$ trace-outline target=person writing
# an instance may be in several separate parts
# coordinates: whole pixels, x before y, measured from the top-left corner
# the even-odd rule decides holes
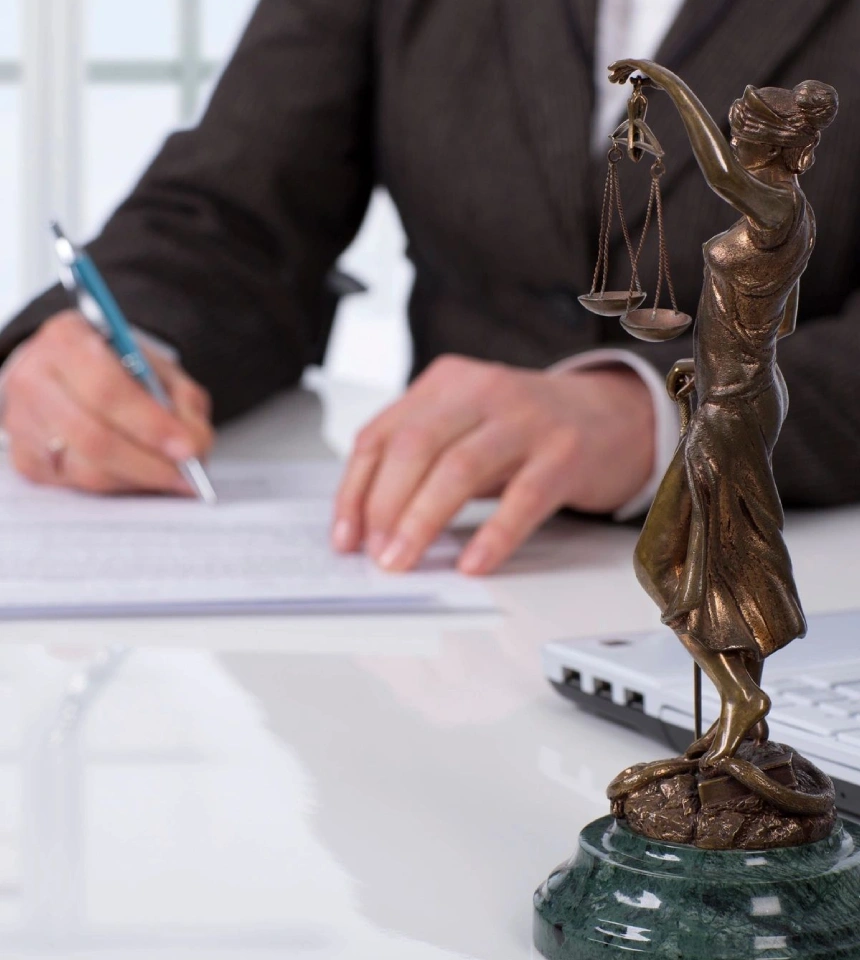
[[[690,341],[619,348],[620,327],[582,312],[575,297],[589,288],[607,137],[624,108],[604,78],[607,64],[627,53],[654,55],[691,82],[712,114],[725,119],[739,83],[789,87],[811,76],[839,89],[844,108],[833,126],[832,146],[810,175],[807,193],[819,219],[818,245],[800,291],[797,332],[780,356],[793,404],[773,460],[780,493],[787,504],[837,504],[860,496],[860,426],[854,414],[858,331],[855,138],[850,72],[860,9],[834,0],[782,0],[775,23],[772,3],[726,0],[717,3],[590,0],[372,3],[368,0],[262,0],[199,125],[174,135],[89,249],[133,323],[175,349],[178,359],[151,356],[177,407],[174,417],[157,408],[54,289],[35,300],[0,333],[4,399],[3,418],[15,466],[32,480],[103,492],[180,489],[175,462],[207,451],[215,425],[297,382],[304,367],[322,358],[334,304],[325,278],[361,223],[373,185],[386,185],[402,217],[417,275],[410,305],[415,377],[405,396],[365,428],[350,458],[336,506],[332,540],[339,550],[365,549],[388,570],[407,570],[464,503],[476,495],[500,494],[499,508],[463,551],[461,570],[483,574],[496,568],[540,522],[561,507],[626,517],[645,510],[677,442],[677,426],[661,380],[676,359],[690,353]],[[665,213],[678,299],[689,310],[698,299],[702,243],[728,222],[719,202],[689,167],[693,161],[678,117],[655,99],[648,115],[666,150]],[[648,187],[631,182],[627,210],[634,230],[644,215]],[[640,276],[656,276],[656,251],[641,259]],[[622,255],[614,257],[615,283],[626,289]]]

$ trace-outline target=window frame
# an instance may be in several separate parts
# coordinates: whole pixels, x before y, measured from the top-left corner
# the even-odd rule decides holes
[[[22,218],[17,230],[22,256],[17,288],[26,295],[55,281],[56,269],[46,226],[49,220],[58,218],[72,237],[83,239],[84,99],[87,88],[96,85],[122,86],[175,85],[179,92],[179,122],[182,127],[193,123],[198,114],[203,93],[221,68],[221,63],[203,56],[203,0],[175,0],[178,23],[178,46],[173,58],[110,59],[88,58],[84,40],[86,0],[20,0],[22,26],[20,62],[0,60],[0,83],[18,84],[21,92]]]
[[[19,101],[18,118],[18,151],[20,156],[23,121],[22,115],[23,109],[21,96],[23,69],[21,43],[19,42],[17,56],[6,56],[0,57],[0,90],[11,90],[17,93]],[[19,255],[17,268],[12,279],[13,289],[13,296],[20,292],[21,286],[22,257]],[[21,225],[19,221],[9,226],[13,233],[12,243],[18,245],[21,241]],[[2,297],[5,306],[5,290]],[[2,324],[2,317],[0,317],[0,324]],[[20,0],[16,0],[19,4]]]

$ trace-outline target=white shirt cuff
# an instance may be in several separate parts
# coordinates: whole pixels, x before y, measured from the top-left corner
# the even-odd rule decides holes
[[[640,491],[613,513],[615,521],[625,521],[644,513],[650,506],[664,475],[670,464],[679,443],[680,425],[680,415],[676,403],[668,396],[664,377],[652,364],[630,351],[614,348],[606,348],[587,351],[559,362],[547,369],[550,374],[561,374],[573,371],[621,364],[635,371],[650,390],[654,413],[655,433],[654,464],[651,475]]]

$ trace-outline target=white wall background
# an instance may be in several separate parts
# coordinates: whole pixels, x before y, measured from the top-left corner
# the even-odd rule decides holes
[[[83,240],[94,234],[132,185],[169,131],[197,117],[256,0],[0,0],[0,321],[5,322],[23,301],[54,279],[46,217],[58,214],[69,232]],[[399,221],[387,194],[376,193],[361,233],[342,261],[342,267],[367,283],[371,292],[344,302],[333,334],[326,365],[336,377],[394,387],[404,383],[410,358],[404,308],[412,273],[403,255],[404,241]]]

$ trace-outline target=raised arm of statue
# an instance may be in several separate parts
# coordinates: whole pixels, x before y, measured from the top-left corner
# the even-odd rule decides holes
[[[615,62],[609,68],[612,82],[623,83],[635,72],[640,72],[669,95],[678,110],[687,131],[694,154],[708,183],[717,194],[760,227],[771,230],[780,227],[794,215],[792,192],[781,186],[769,184],[754,176],[739,162],[715,121],[689,87],[673,72],[652,61],[628,59]]]

